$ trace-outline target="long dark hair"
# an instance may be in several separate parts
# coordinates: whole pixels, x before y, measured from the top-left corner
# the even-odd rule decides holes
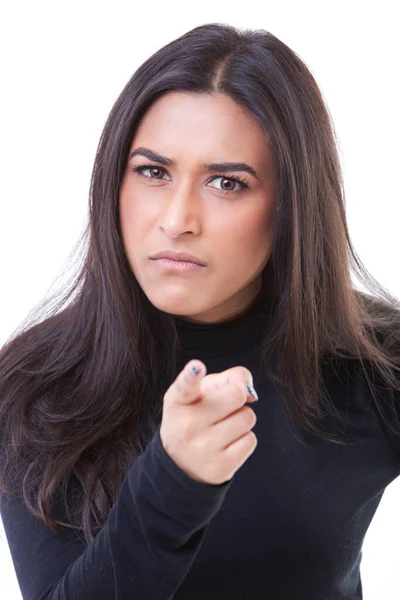
[[[197,94],[224,93],[253,113],[270,139],[279,169],[279,194],[274,224],[273,252],[262,276],[275,307],[271,324],[265,334],[262,350],[263,362],[287,409],[313,434],[333,443],[342,443],[312,422],[329,413],[329,399],[322,394],[321,357],[355,359],[372,368],[389,388],[400,388],[396,373],[400,364],[400,303],[369,275],[352,246],[346,222],[344,190],[334,127],[316,80],[296,53],[266,30],[240,30],[228,25],[212,23],[196,27],[157,51],[136,70],[113,106],[100,139],[91,180],[88,224],[82,239],[86,247],[79,271],[45,316],[52,300],[45,300],[38,311],[9,338],[0,353],[0,411],[2,472],[0,482],[5,493],[22,495],[29,510],[55,532],[59,523],[50,513],[57,497],[67,511],[65,526],[82,531],[88,544],[105,523],[126,474],[144,448],[144,429],[160,411],[163,395],[175,377],[180,346],[173,317],[153,307],[132,273],[123,247],[119,218],[119,191],[135,129],[151,103],[167,91],[180,90]],[[68,492],[74,482],[83,488],[81,504],[68,503]],[[353,288],[351,270],[360,276],[373,295]],[[275,358],[273,373],[266,367],[272,354]]]

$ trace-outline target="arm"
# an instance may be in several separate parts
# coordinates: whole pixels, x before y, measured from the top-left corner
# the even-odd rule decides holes
[[[193,480],[174,463],[162,446],[158,428],[153,437],[123,481],[118,499],[113,506],[106,524],[88,547],[77,539],[67,540],[57,536],[28,511],[20,498],[11,498],[1,511],[2,519],[17,577],[24,600],[85,600],[92,598],[98,600],[170,600],[187,574],[200,548],[210,521],[219,510],[232,480],[219,485],[209,485]]]

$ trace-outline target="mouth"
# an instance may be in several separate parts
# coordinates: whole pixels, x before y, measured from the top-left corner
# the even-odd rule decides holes
[[[196,263],[188,261],[180,261],[168,258],[160,258],[156,259],[151,259],[157,266],[163,269],[178,272],[183,272],[194,271],[200,269],[204,269],[205,267]]]
[[[148,257],[153,260],[162,259],[166,259],[177,262],[187,262],[196,264],[200,266],[208,266],[203,260],[192,254],[188,252],[184,251],[174,251],[169,249],[165,249],[160,251],[156,254]]]

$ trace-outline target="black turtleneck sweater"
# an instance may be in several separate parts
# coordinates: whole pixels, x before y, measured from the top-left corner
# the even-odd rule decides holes
[[[258,441],[256,449],[230,480],[220,485],[209,485],[193,480],[174,463],[161,445],[158,422],[142,454],[125,476],[118,499],[112,508],[107,523],[88,547],[76,538],[66,539],[53,533],[29,513],[20,499],[11,499],[1,512],[15,570],[24,600],[352,600],[362,599],[360,567],[364,537],[386,488],[400,473],[400,442],[388,432],[372,402],[369,389],[361,370],[338,365],[324,373],[325,382],[338,414],[345,417],[340,423],[347,446],[340,446],[316,438],[293,421],[289,430],[274,387],[261,370],[259,354],[262,333],[271,317],[258,298],[244,315],[224,323],[208,325],[190,323],[176,317],[177,330],[182,343],[181,368],[192,358],[198,358],[206,365],[208,375],[242,364],[251,371],[260,401],[250,405],[258,417],[253,429]],[[386,405],[400,400],[388,391]],[[387,411],[397,427],[399,412]]]

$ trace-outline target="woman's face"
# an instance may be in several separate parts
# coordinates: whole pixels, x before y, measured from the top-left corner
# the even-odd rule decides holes
[[[230,319],[242,313],[258,294],[261,286],[261,273],[272,253],[272,222],[276,206],[277,188],[273,155],[264,133],[253,116],[248,114],[227,95],[201,95],[173,91],[155,100],[142,119],[133,138],[119,196],[121,226],[124,248],[133,273],[150,302],[160,310],[192,322],[215,323]],[[150,257],[163,250],[190,252],[207,265],[187,272],[167,269]],[[205,163],[247,163],[256,174],[250,173],[244,167],[210,170]],[[169,160],[167,166],[159,160],[152,160],[140,154],[131,157],[131,153],[138,148],[150,150]],[[245,180],[248,187],[243,188],[235,178]],[[147,165],[141,172],[133,169],[141,165]]]

